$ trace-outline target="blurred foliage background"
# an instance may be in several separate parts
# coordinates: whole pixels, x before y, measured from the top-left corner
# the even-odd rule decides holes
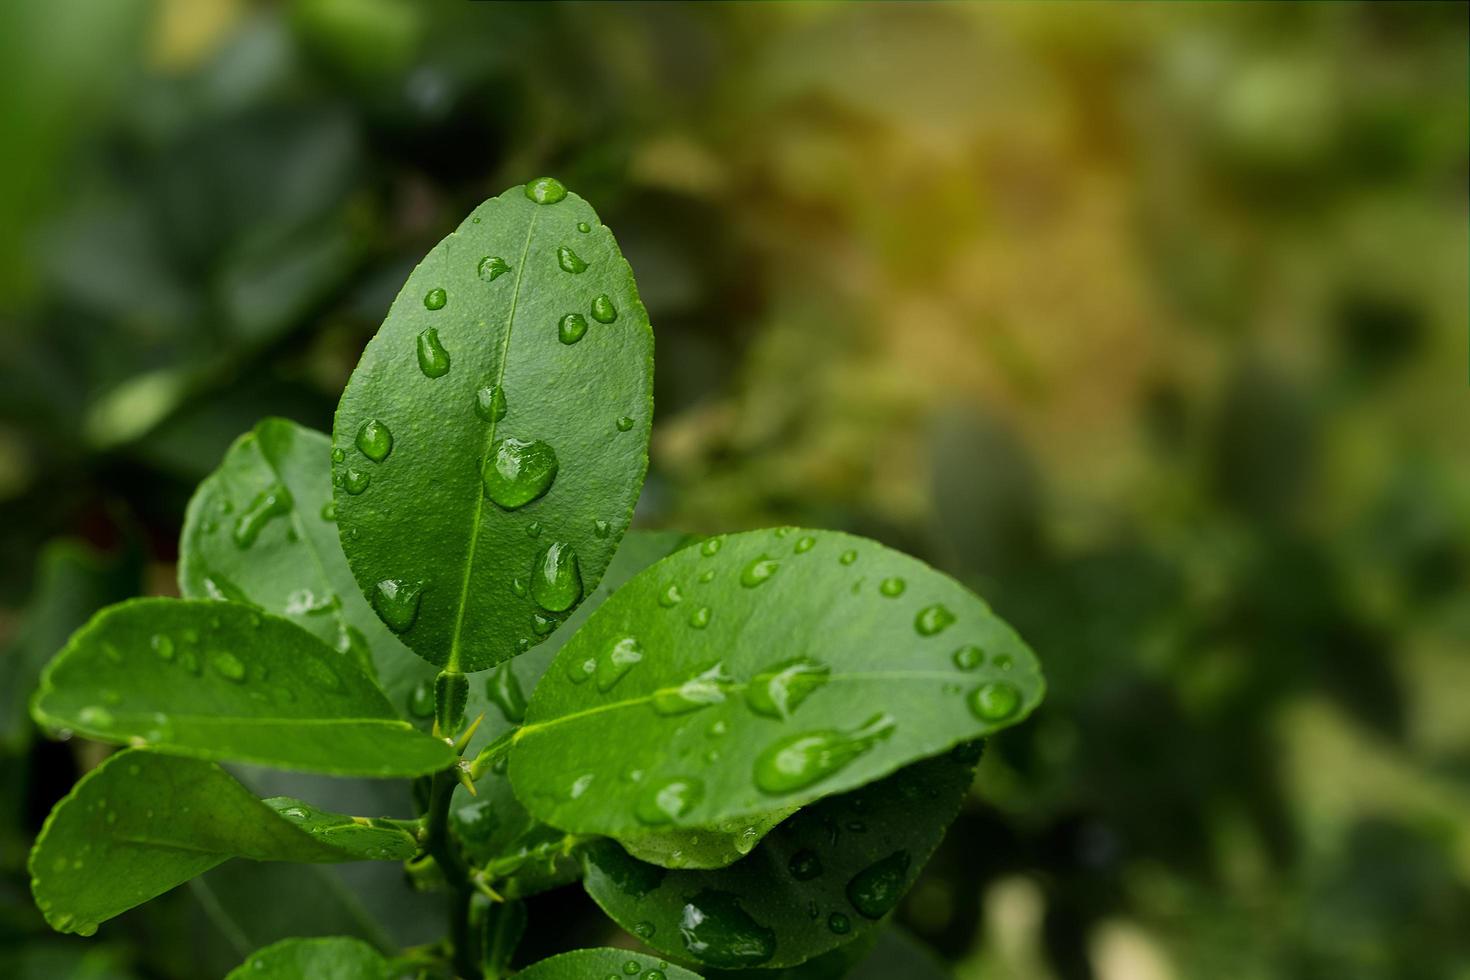
[[[967,809],[898,917],[963,980],[1470,979],[1470,455],[1467,451],[1467,18],[1464,4],[1363,5],[487,5],[399,0],[25,0],[0,6],[0,657],[0,972],[9,977],[197,977],[220,974],[256,944],[295,928],[399,938],[425,925],[377,886],[314,869],[264,870],[235,893],[257,913],[293,895],[346,920],[284,918],[253,933],[228,925],[229,866],[80,942],[50,937],[28,898],[24,851],[51,803],[100,750],[40,741],[23,710],[36,669],[95,608],[122,596],[173,591],[175,544],[187,496],[235,436],[269,413],[328,430],[337,393],[411,266],[481,198],[548,171],[595,203],[629,255],[657,331],[657,425],[640,524],[708,532],[783,522],[849,528],[911,551],[978,588],[1040,653],[1052,688],[1043,712],[993,743]],[[609,930],[574,889],[532,907],[532,949]]]

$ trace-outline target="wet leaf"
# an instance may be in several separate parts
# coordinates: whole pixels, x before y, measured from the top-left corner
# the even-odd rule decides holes
[[[226,980],[298,980],[309,977],[313,980],[386,980],[393,975],[387,960],[373,948],[360,940],[347,937],[297,938],[283,940],[256,952],[226,976]]]
[[[621,949],[596,948],[577,950],[557,955],[530,965],[514,975],[522,980],[597,980],[616,975],[627,980],[698,980],[698,975],[688,970],[644,954]]]

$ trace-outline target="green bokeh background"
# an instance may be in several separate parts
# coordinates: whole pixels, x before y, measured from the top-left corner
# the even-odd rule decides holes
[[[657,421],[639,525],[707,532],[789,523],[850,529],[907,550],[970,583],[1030,640],[1049,672],[1050,700],[1028,724],[993,741],[966,809],[897,918],[962,980],[1470,979],[1470,410],[1467,406],[1467,18],[1464,4],[487,5],[399,0],[28,0],[0,5],[0,647],[0,974],[19,977],[202,977],[242,958],[211,891],[194,887],[107,925],[92,942],[51,939],[29,901],[23,854],[45,811],[100,749],[39,741],[23,716],[30,673],[91,610],[117,596],[170,593],[184,502],[235,436],[269,413],[325,429],[346,376],[411,266],[482,199],[543,172],[557,175],[598,207],[631,261],[657,332]],[[575,889],[533,903],[529,952],[619,939]],[[318,925],[373,936],[414,934],[404,906],[349,877],[361,900],[351,920]],[[253,884],[264,902],[342,892],[342,880],[278,868]]]

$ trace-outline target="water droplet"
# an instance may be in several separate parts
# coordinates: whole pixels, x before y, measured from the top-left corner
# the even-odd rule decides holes
[[[583,594],[578,557],[571,546],[562,542],[554,542],[541,552],[536,561],[531,577],[530,588],[532,597],[542,608],[552,612],[564,612],[574,607]]]
[[[977,645],[966,645],[955,650],[952,656],[952,660],[957,668],[963,671],[973,671],[982,665],[984,660],[983,650]]]
[[[707,557],[711,557],[718,553],[722,546],[723,542],[723,537],[712,537],[702,542],[700,548],[701,554]]]
[[[609,324],[616,321],[618,312],[610,297],[605,294],[601,294],[594,299],[591,305],[590,311],[593,318],[600,323]]]
[[[544,637],[549,635],[556,629],[560,622],[557,618],[536,611],[531,617],[532,630],[536,635]]]
[[[510,271],[509,265],[500,256],[484,256],[478,264],[477,273],[481,279],[488,282],[492,282],[500,276]]]
[[[451,364],[450,355],[439,340],[437,328],[430,327],[418,335],[416,345],[417,360],[422,373],[429,378],[436,379],[444,376],[449,372]]]
[[[427,309],[436,311],[443,308],[446,304],[447,300],[447,294],[445,289],[436,287],[429,290],[424,297],[424,304]]]
[[[626,636],[614,642],[598,660],[596,670],[596,677],[598,690],[605,693],[613,688],[631,669],[643,659],[644,654],[641,646],[635,637]]]
[[[825,684],[829,678],[831,667],[809,658],[795,658],[768,667],[755,676],[746,690],[747,705],[755,714],[783,720],[791,715],[810,694]]]
[[[616,427],[618,431],[625,432],[631,430],[634,424],[634,419],[630,416],[621,416],[616,421]]]
[[[688,899],[681,912],[679,928],[684,946],[691,955],[701,962],[718,968],[735,969],[755,967],[771,959],[776,949],[776,935],[774,930],[757,922],[741,906],[738,897],[730,893],[711,889],[705,889]]]
[[[538,538],[542,530],[542,524],[538,521],[531,521],[526,527],[526,533],[529,538]]]
[[[667,824],[685,815],[702,800],[705,786],[699,779],[691,777],[678,777],[648,785],[640,795],[634,807],[635,816],[641,822],[648,825]]]
[[[772,578],[779,568],[779,561],[763,555],[748,563],[742,571],[740,578],[741,585],[747,588],[753,588]]]
[[[643,974],[642,980],[666,980],[666,976],[665,973],[657,969],[651,969]]]
[[[591,229],[590,224],[584,221],[579,221],[576,226],[578,231],[584,234],[589,233]]]
[[[635,975],[641,971],[641,964],[635,960],[629,960],[624,965],[623,969],[625,974],[631,976]]]
[[[407,706],[411,715],[420,718],[431,718],[435,712],[433,681],[425,679],[415,686],[410,693]]]
[[[683,596],[681,591],[676,583],[671,582],[659,593],[658,600],[659,605],[665,608],[672,608],[682,602]]]
[[[786,737],[775,742],[760,753],[754,765],[754,781],[758,789],[769,794],[788,793],[808,787],[838,772],[892,733],[895,724],[888,715],[876,715],[855,731],[819,730]]]
[[[356,446],[366,457],[376,463],[380,463],[388,457],[393,447],[393,437],[387,426],[377,419],[368,419],[360,426],[356,438]]]
[[[885,578],[880,584],[879,590],[882,595],[886,597],[897,597],[903,594],[906,587],[906,583],[902,578],[896,577]]]
[[[345,461],[346,455],[345,450],[338,448],[333,448],[330,455],[333,463],[340,463]]]
[[[708,569],[704,571],[696,578],[699,583],[706,584],[712,581],[715,574],[713,569]]]
[[[424,583],[392,579],[386,579],[377,583],[373,596],[373,605],[379,616],[394,632],[401,633],[411,628],[417,616]]]
[[[558,328],[558,336],[561,343],[568,345],[576,344],[585,334],[588,328],[587,320],[579,313],[569,313],[561,318]]]
[[[595,519],[593,526],[594,535],[599,538],[607,538],[610,533],[611,527],[608,521],[601,519]]]
[[[151,638],[150,645],[159,658],[165,661],[171,661],[175,654],[175,646],[173,640],[165,634],[156,634]]]
[[[870,920],[880,919],[894,907],[903,894],[911,861],[909,852],[900,850],[858,872],[849,882],[846,888],[847,899],[859,913]]]
[[[236,683],[245,681],[246,670],[245,666],[238,657],[228,651],[216,651],[209,654],[209,665],[221,676]]]
[[[657,713],[668,716],[689,713],[726,700],[726,690],[734,681],[726,672],[723,663],[718,662],[674,688],[663,688],[654,692],[652,702],[654,708]]]
[[[524,598],[528,595],[528,589],[523,580],[519,576],[512,579],[511,587],[513,592],[516,596]]]
[[[561,182],[551,177],[540,177],[525,184],[525,194],[527,198],[538,204],[549,205],[562,201],[567,195],[567,190]]]
[[[916,632],[923,636],[932,636],[941,632],[955,622],[955,616],[947,607],[939,603],[922,608],[916,616],[914,625]]]
[[[320,514],[321,520],[331,523],[337,521],[337,513],[335,501],[329,500],[321,507]]]
[[[591,785],[594,779],[594,774],[586,773],[575,779],[569,788],[568,793],[569,799],[574,800],[579,799]]]
[[[562,245],[557,250],[558,265],[563,271],[574,274],[580,274],[588,268],[588,264],[583,260],[568,246]]]
[[[593,657],[588,657],[579,661],[575,660],[569,661],[566,668],[566,675],[573,684],[581,684],[593,676],[597,668],[597,660]]]
[[[497,667],[487,681],[486,690],[487,697],[499,710],[508,724],[520,724],[524,719],[527,702],[519,681],[509,662],[504,662]]]
[[[519,508],[545,494],[552,484],[558,468],[558,460],[552,448],[544,442],[509,438],[499,440],[493,445],[482,470],[482,479],[486,494],[498,505],[507,510]]]
[[[1009,655],[1003,654],[999,654],[993,660],[993,665],[998,669],[1004,671],[1008,671],[1012,669],[1013,663],[1012,659]]]
[[[792,877],[799,881],[809,881],[820,877],[824,871],[820,858],[815,852],[808,849],[801,849],[793,854],[788,863],[788,870]]]
[[[858,555],[855,550],[847,550],[840,555],[839,560],[842,565],[852,565],[857,559]]]
[[[497,422],[504,418],[507,412],[507,404],[503,389],[500,385],[487,385],[480,388],[476,393],[475,412],[485,422]]]
[[[291,494],[283,484],[277,483],[264,489],[255,497],[250,505],[237,519],[233,531],[233,540],[239,548],[249,548],[254,544],[262,530],[273,518],[289,514],[293,503]]]
[[[348,494],[355,496],[364,492],[370,484],[370,477],[368,473],[349,468],[344,475],[343,487]]]
[[[816,542],[814,537],[808,536],[804,536],[797,541],[794,547],[794,552],[798,554],[804,553],[812,549]]]
[[[634,934],[640,938],[646,940],[650,938],[654,935],[656,930],[654,924],[649,921],[640,921],[634,925],[633,930]]]
[[[703,630],[708,626],[711,616],[711,609],[707,606],[701,606],[692,613],[688,621],[690,626],[695,629]]]
[[[88,728],[109,728],[113,725],[115,720],[111,712],[102,706],[90,705],[82,708],[78,714],[78,721],[81,726]]]
[[[1011,716],[1020,707],[1021,695],[1017,688],[1003,680],[982,685],[970,694],[969,704],[974,714],[983,721],[1001,721]]]
[[[851,931],[851,923],[848,917],[844,913],[838,912],[832,912],[828,918],[828,928],[833,934],[844,935]]]

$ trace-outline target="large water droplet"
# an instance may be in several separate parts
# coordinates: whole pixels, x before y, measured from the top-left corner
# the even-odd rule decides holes
[[[578,558],[572,547],[564,542],[554,542],[541,552],[536,561],[531,577],[530,588],[532,597],[542,608],[552,612],[563,612],[572,609],[582,596],[583,589]]]
[[[344,474],[342,486],[349,495],[358,496],[368,488],[371,479],[370,474],[349,467]]]
[[[497,422],[504,418],[507,412],[507,403],[502,386],[497,385],[488,385],[480,388],[476,393],[475,412],[485,422]]]
[[[1003,680],[985,684],[973,691],[969,698],[969,704],[975,716],[985,721],[1001,721],[1011,716],[1020,707],[1021,695],[1017,688]]]
[[[689,713],[725,701],[728,688],[734,681],[726,672],[723,662],[718,662],[674,688],[663,688],[654,692],[652,703],[656,713],[669,716]]]
[[[586,333],[588,326],[585,318],[579,313],[569,313],[561,318],[558,328],[558,336],[561,343],[568,345],[576,344]]]
[[[403,580],[388,579],[378,582],[373,595],[373,604],[380,617],[394,632],[401,633],[411,628],[417,617],[423,586],[423,582],[410,582]]]
[[[890,736],[895,727],[892,719],[886,715],[876,715],[854,732],[819,730],[786,737],[775,742],[760,753],[754,765],[754,782],[758,789],[769,794],[788,793],[808,787],[840,771],[880,741]]]
[[[446,304],[447,300],[447,293],[445,289],[436,287],[429,290],[424,297],[424,304],[427,309],[436,311],[443,308]]]
[[[477,268],[477,273],[482,280],[492,282],[500,276],[510,271],[509,265],[500,256],[485,256],[480,261]]]
[[[407,706],[411,715],[420,718],[429,718],[435,714],[435,705],[433,684],[431,680],[425,679],[415,686],[410,693]]]
[[[747,564],[742,571],[740,578],[741,585],[747,588],[752,588],[763,583],[775,575],[779,567],[779,561],[763,555]]]
[[[482,470],[482,478],[486,494],[499,506],[506,509],[516,509],[542,496],[552,486],[558,467],[558,460],[552,448],[544,442],[509,438],[499,440],[493,445]]]
[[[486,690],[487,697],[500,711],[506,722],[519,725],[524,719],[527,702],[519,681],[509,662],[504,662],[497,667],[487,681]]]
[[[681,912],[679,928],[684,945],[690,954],[701,962],[718,968],[735,969],[755,967],[771,959],[776,949],[776,935],[774,930],[757,922],[741,906],[738,897],[730,893],[711,889],[704,889],[687,900]]]
[[[612,689],[644,656],[642,647],[634,636],[625,636],[615,642],[598,658],[596,670],[597,688],[604,693]]]
[[[545,205],[555,204],[565,199],[567,195],[567,190],[561,182],[552,177],[540,177],[525,184],[525,194],[527,198],[538,204]]]
[[[245,681],[246,671],[245,666],[239,658],[232,653],[225,651],[216,651],[209,654],[208,660],[210,665],[220,676],[237,683]]]
[[[423,374],[430,378],[441,378],[449,372],[451,364],[450,355],[439,340],[437,328],[431,327],[421,332],[417,338],[416,348],[418,364]]]
[[[801,849],[793,854],[788,863],[788,870],[792,877],[799,881],[807,881],[816,879],[823,874],[824,869],[819,857],[815,852],[808,849]]]
[[[376,419],[367,419],[361,424],[356,437],[356,445],[363,455],[374,462],[379,463],[386,459],[393,449],[393,437],[386,424]]]
[[[846,894],[853,907],[866,918],[873,920],[880,919],[894,907],[904,892],[907,874],[911,861],[908,851],[900,850],[878,861],[857,873],[849,882],[846,888]]]
[[[247,548],[254,544],[263,528],[275,517],[289,514],[293,503],[291,494],[283,484],[276,483],[261,491],[246,510],[237,518],[233,531],[233,540],[238,547]]]
[[[616,321],[618,312],[611,299],[605,294],[601,294],[593,300],[590,311],[593,318],[602,324],[609,324]]]
[[[704,794],[704,785],[699,779],[691,777],[679,777],[651,784],[643,790],[635,804],[634,811],[635,817],[641,822],[648,825],[660,825],[669,823],[685,815],[700,802]]]
[[[922,636],[932,636],[938,634],[955,622],[955,615],[941,602],[922,608],[915,617],[915,630]]]
[[[588,268],[588,264],[583,260],[568,246],[562,245],[557,250],[558,265],[565,272],[576,274],[582,273]]]
[[[746,690],[746,701],[751,711],[763,716],[780,719],[788,718],[809,695],[828,682],[831,667],[809,658],[795,658],[768,667],[755,676]]]

